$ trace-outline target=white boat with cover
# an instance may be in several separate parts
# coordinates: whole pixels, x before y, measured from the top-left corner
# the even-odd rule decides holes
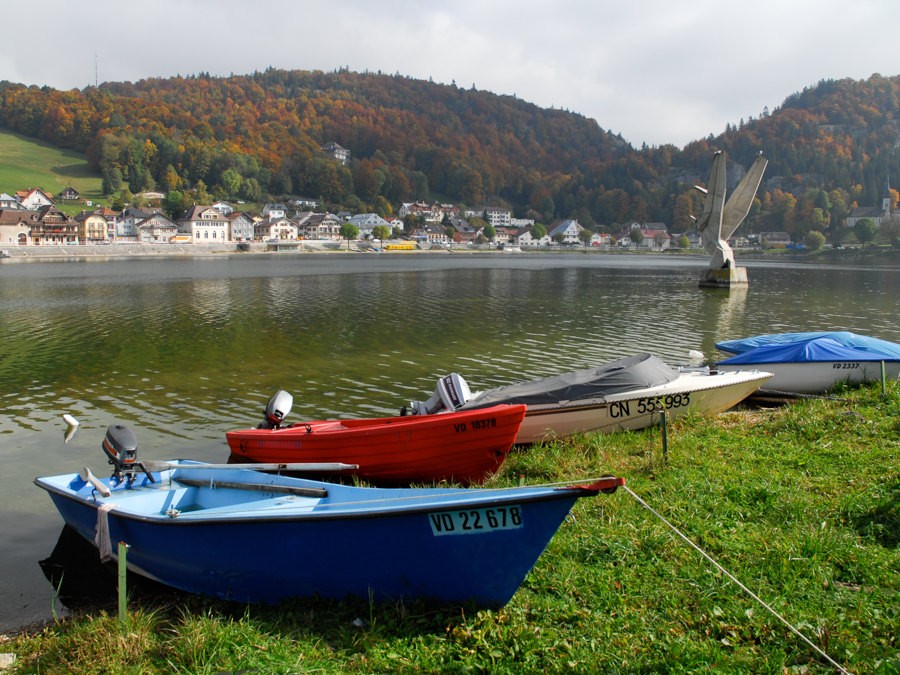
[[[714,415],[733,407],[760,388],[773,375],[757,370],[719,372],[705,368],[674,368],[651,354],[638,354],[595,367],[473,393],[464,379],[455,372],[440,378],[433,396],[424,402],[411,402],[400,414],[433,414],[448,410],[461,410],[486,407],[501,403],[526,403],[526,414],[516,439],[516,444],[525,444],[587,432],[612,432],[645,428],[659,422],[664,411],[670,419],[689,414]]]

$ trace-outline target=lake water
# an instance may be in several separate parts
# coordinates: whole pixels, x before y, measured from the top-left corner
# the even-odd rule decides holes
[[[453,254],[301,254],[218,256],[97,261],[0,262],[0,514],[4,535],[0,558],[0,631],[49,617],[53,590],[38,564],[55,546],[63,524],[46,494],[31,483],[35,476],[77,471],[86,464],[99,476],[108,472],[100,444],[107,425],[122,421],[136,432],[142,457],[149,459],[190,458],[226,461],[225,430],[256,424],[270,395],[282,387],[295,395],[291,419],[395,415],[406,401],[427,398],[439,376],[456,370],[475,390],[587,366],[639,352],[652,352],[673,364],[684,363],[691,348],[715,359],[715,341],[762,333],[807,330],[848,330],[900,342],[900,270],[747,261],[750,288],[731,292],[697,288],[707,258],[585,254]],[[74,439],[64,444],[63,412],[72,414],[82,423]]]

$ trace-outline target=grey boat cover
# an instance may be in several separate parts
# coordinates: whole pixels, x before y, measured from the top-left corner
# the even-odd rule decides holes
[[[672,381],[679,377],[679,371],[651,354],[640,354],[620,359],[594,368],[578,370],[551,377],[486,390],[469,400],[461,409],[470,409],[505,403],[522,403],[530,405],[557,404],[561,402],[602,398],[606,396],[661,385]]]

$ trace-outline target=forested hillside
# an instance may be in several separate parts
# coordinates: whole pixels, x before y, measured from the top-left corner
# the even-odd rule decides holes
[[[107,84],[69,92],[0,82],[0,126],[86,153],[103,176],[106,192],[154,190],[179,193],[186,204],[205,194],[250,201],[292,195],[322,198],[329,205],[384,212],[403,201],[439,199],[474,206],[490,203],[510,206],[519,216],[530,215],[545,223],[571,216],[590,227],[611,227],[631,220],[664,222],[673,230],[685,230],[699,198],[690,186],[706,180],[714,150],[728,151],[730,180],[735,182],[760,150],[771,160],[749,225],[754,229],[825,230],[839,222],[853,205],[878,205],[889,180],[900,181],[898,102],[899,77],[874,76],[864,81],[825,81],[788,96],[780,108],[734,123],[720,136],[697,140],[682,149],[671,146],[636,149],[584,116],[561,110],[541,108],[513,97],[379,73],[270,71],[220,79],[203,75]],[[352,151],[352,162],[345,167],[323,153],[320,145],[333,141]]]

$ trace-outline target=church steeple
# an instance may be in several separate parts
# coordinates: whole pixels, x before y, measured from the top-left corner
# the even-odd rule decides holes
[[[891,213],[891,204],[890,183],[888,178],[885,183],[885,188],[882,203],[882,210],[885,216],[885,217],[889,217]]]

